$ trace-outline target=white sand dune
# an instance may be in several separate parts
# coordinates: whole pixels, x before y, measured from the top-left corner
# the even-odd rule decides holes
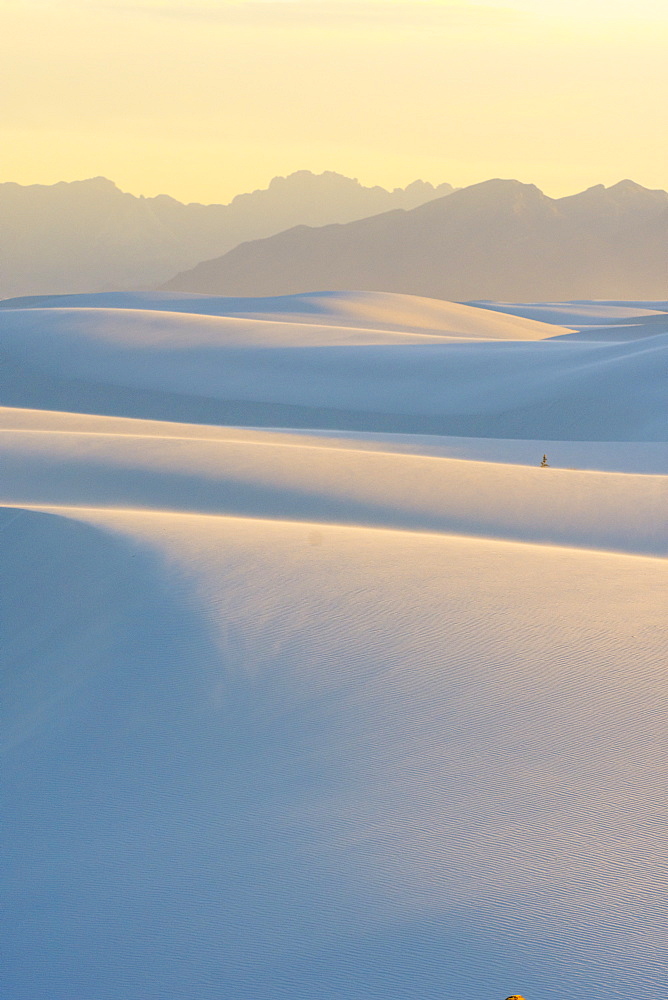
[[[409,296],[353,295],[346,304],[343,296],[332,296],[334,318],[345,312],[347,325],[303,320],[314,298],[307,295],[298,323],[291,318],[300,310],[301,297],[280,301],[291,313],[280,313],[275,300],[262,320],[232,314],[239,302],[233,299],[229,316],[168,312],[171,299],[166,294],[162,310],[92,308],[6,308],[0,311],[0,347],[4,362],[0,380],[6,405],[197,422],[486,437],[555,440],[665,440],[665,375],[659,359],[668,341],[666,330],[654,336],[590,340],[567,329],[463,306],[436,303],[428,308],[421,299],[412,308]],[[389,315],[394,307],[410,327],[409,334],[389,329]],[[472,336],[476,314],[485,338]],[[446,336],[435,332],[439,316]],[[425,325],[417,332],[421,315],[426,315]]]
[[[433,1000],[446,994],[469,1000],[520,993],[528,999],[658,1000],[666,994],[665,784],[668,638],[663,627],[668,591],[664,333],[637,334],[637,326],[662,314],[658,307],[574,304],[502,307],[531,315],[358,293],[237,302],[154,295],[150,297],[71,297],[0,308],[0,470],[3,660],[3,755],[8,808],[4,983],[12,1000],[280,1000]]]
[[[491,309],[495,316],[501,313],[542,323],[564,324],[573,329],[572,339],[615,341],[620,340],[636,340],[668,333],[668,302],[630,303],[592,302],[514,304],[477,302],[470,304]]]
[[[555,330],[553,321],[543,322],[503,313],[481,313],[480,309],[463,304],[392,293],[370,292],[326,292],[258,298],[234,298],[162,291],[150,292],[97,293],[75,295],[37,296],[3,301],[0,306],[11,311],[18,309],[97,309],[95,323],[88,317],[87,327],[92,331],[95,326],[99,337],[104,323],[106,310],[141,310],[143,314],[131,320],[137,344],[142,344],[145,334],[141,327],[152,319],[169,325],[169,316],[148,317],[147,312],[172,313],[223,318],[242,317],[281,324],[283,335],[293,323],[311,325],[312,331],[296,331],[306,341],[319,332],[317,326],[366,330],[396,331],[403,334],[413,332],[423,336],[431,334],[443,339],[535,340],[553,336],[566,330]],[[208,328],[223,341],[241,324],[213,325]],[[66,326],[76,318],[51,314],[48,321]],[[246,322],[240,329],[252,337],[255,327]],[[113,315],[112,322],[129,323],[126,318]],[[186,335],[188,329],[181,320],[180,330]],[[274,332],[274,340],[281,336],[280,330]],[[193,332],[196,336],[199,328],[194,325]],[[36,326],[34,318],[27,326]]]

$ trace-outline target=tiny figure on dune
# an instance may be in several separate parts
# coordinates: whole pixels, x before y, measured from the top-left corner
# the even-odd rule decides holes
[[[548,463],[546,454],[544,454],[542,460],[539,467],[544,468],[549,467],[549,463]],[[510,998],[510,1000],[514,1000],[514,998]]]

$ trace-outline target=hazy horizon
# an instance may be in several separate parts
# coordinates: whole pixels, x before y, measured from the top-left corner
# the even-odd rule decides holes
[[[426,177],[416,176],[404,184],[388,186],[372,179],[368,181],[327,168],[319,171],[314,171],[302,166],[285,174],[274,174],[264,183],[257,187],[240,190],[231,195],[226,201],[219,199],[208,202],[189,201],[178,198],[171,191],[163,190],[148,194],[144,191],[135,191],[124,188],[112,177],[101,174],[60,179],[49,182],[23,182],[9,177],[0,179],[0,184],[15,184],[21,187],[53,187],[59,184],[74,184],[95,181],[106,181],[112,183],[122,194],[129,194],[136,198],[152,199],[166,196],[184,204],[219,205],[228,205],[237,198],[247,195],[266,191],[276,182],[290,180],[299,175],[309,175],[315,178],[321,178],[328,175],[354,182],[367,190],[380,189],[389,193],[404,191],[417,183],[430,186],[436,191],[440,186],[452,184],[447,178],[434,180]],[[553,200],[570,197],[595,187],[602,186],[607,189],[628,181],[651,190],[668,190],[668,178],[665,186],[652,188],[639,182],[635,177],[621,176],[609,183],[595,181],[591,184],[556,195],[546,190],[531,179],[493,175],[465,185],[451,185],[454,190],[471,187],[493,180],[517,181],[521,184],[537,187],[545,196]]]
[[[124,194],[129,194],[137,198],[149,199],[166,196],[185,204],[225,205],[242,196],[268,190],[276,182],[289,180],[300,175],[309,175],[316,178],[322,178],[329,175],[354,182],[367,189],[379,188],[389,193],[404,190],[414,184],[423,184],[436,189],[450,183],[445,179],[435,182],[426,178],[416,177],[404,185],[399,185],[389,188],[379,183],[373,182],[367,184],[356,177],[352,177],[333,170],[312,171],[306,168],[299,168],[286,174],[277,174],[270,177],[266,183],[252,189],[239,190],[226,201],[220,199],[209,202],[184,201],[174,196],[172,192],[165,190],[150,194],[140,191],[132,191],[123,187],[112,177],[101,174],[60,179],[47,183],[39,181],[27,183],[10,178],[1,179],[0,184],[15,184],[21,187],[53,187],[59,184],[79,184],[94,181],[108,181]]]
[[[183,202],[220,203],[300,169],[330,170],[393,190],[419,177],[464,187],[496,176],[535,183],[552,198],[628,177],[649,188],[668,187],[666,168],[668,11],[659,3],[540,2],[472,4],[391,0],[203,0],[187,4],[180,0],[67,0],[56,5],[37,0],[0,0],[0,50],[11,99],[4,117],[2,180],[45,184],[97,176],[113,177],[122,190],[149,197],[165,192]]]

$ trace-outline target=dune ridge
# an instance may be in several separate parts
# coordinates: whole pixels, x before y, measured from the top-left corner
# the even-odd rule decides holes
[[[177,426],[178,437],[139,429],[124,434],[69,430],[0,429],[0,454],[3,465],[5,496],[32,507],[42,504],[101,506],[224,513],[292,520],[324,521],[485,536],[664,555],[668,541],[668,528],[662,516],[668,506],[666,476],[536,468],[382,450],[369,444],[361,450],[348,440],[249,431],[207,438],[196,436],[198,428]],[[0,419],[11,423],[12,411],[4,411]],[[634,510],[633,524],[629,524],[628,511]]]

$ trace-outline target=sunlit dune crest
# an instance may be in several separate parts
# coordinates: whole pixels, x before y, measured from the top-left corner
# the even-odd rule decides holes
[[[159,292],[43,297],[3,302],[0,311],[0,542],[3,570],[3,748],[7,789],[6,990],[16,1000],[158,999],[329,1000],[502,997],[611,999],[655,1000],[666,992],[665,781],[668,640],[665,631],[668,478],[664,387],[668,316],[666,302],[449,303],[393,293],[342,292],[241,299]]]

